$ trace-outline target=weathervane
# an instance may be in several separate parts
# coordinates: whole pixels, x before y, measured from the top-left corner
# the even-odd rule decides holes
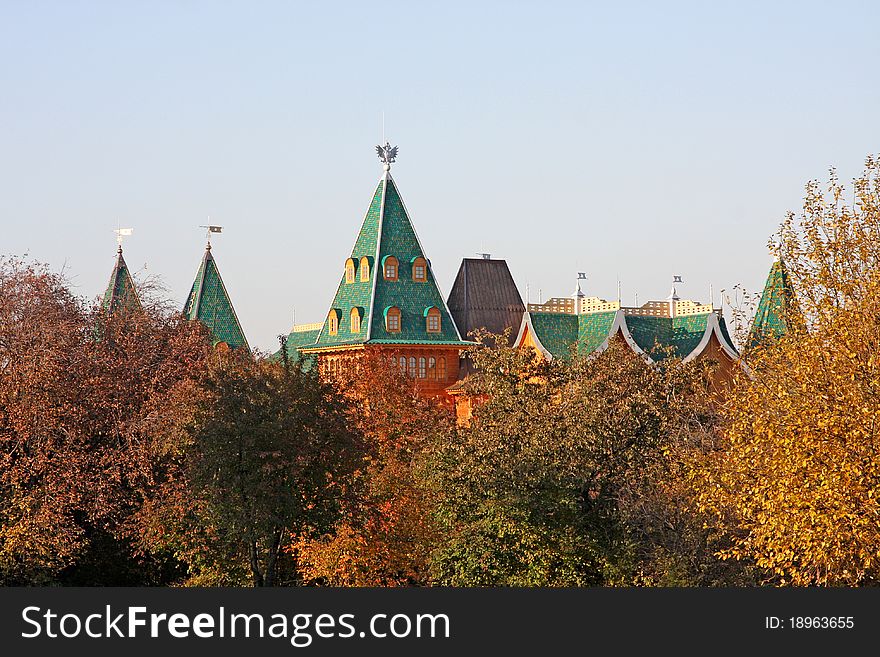
[[[124,238],[133,234],[133,228],[118,228],[113,231],[116,235],[116,238],[118,246],[118,252],[121,253],[122,251],[122,245]]]
[[[386,141],[384,146],[380,145],[375,146],[379,158],[382,162],[385,171],[390,171],[390,165],[396,161],[398,150],[397,146],[392,147],[388,141]]]
[[[206,229],[206,233],[207,245],[206,247],[209,251],[211,248],[211,237],[212,233],[222,233],[222,226],[214,225],[208,225],[201,225],[198,227]],[[210,217],[207,218],[210,220]]]

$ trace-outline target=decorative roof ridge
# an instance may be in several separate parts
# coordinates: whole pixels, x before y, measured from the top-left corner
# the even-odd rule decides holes
[[[606,339],[594,350],[593,354],[599,354],[606,350],[609,346],[610,340],[619,331],[627,344],[632,349],[635,354],[640,355],[649,365],[655,362],[636,342],[631,333],[626,320],[626,315],[623,309],[618,309],[615,313],[615,318],[609,330]]]
[[[384,265],[380,264],[380,259],[381,245],[388,185],[388,181],[392,179],[390,173],[390,166],[386,163],[380,182],[382,185],[382,194],[380,202],[376,239],[376,249],[374,259],[370,298],[369,306],[370,310],[367,322],[367,328],[365,334],[366,338],[364,342],[369,341],[372,337],[373,324],[372,319],[375,312],[375,298],[378,281],[380,274],[384,276],[384,272],[379,271],[380,267],[384,268]]]
[[[531,318],[532,314],[530,311],[526,311],[523,316],[518,333],[513,343],[514,345],[518,345],[523,338],[526,330],[529,331],[538,349],[543,356],[549,360],[553,360],[553,356],[549,350],[544,347],[532,323]]]
[[[700,341],[687,356],[682,357],[682,362],[687,363],[696,359],[708,345],[712,335],[715,335],[724,353],[730,358],[735,361],[740,360],[740,356],[734,347],[728,343],[720,329],[720,323],[717,313],[713,312],[708,314],[703,335]]]
[[[205,283],[205,276],[207,272],[207,264],[209,260],[214,260],[211,251],[210,242],[206,248],[197,274],[198,286],[191,310],[192,317],[197,317],[200,309],[202,294]],[[218,270],[218,278],[219,276],[219,268]]]

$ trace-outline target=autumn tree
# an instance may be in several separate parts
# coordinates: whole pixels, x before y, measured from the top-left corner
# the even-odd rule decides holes
[[[833,172],[826,188],[815,181],[808,183],[802,212],[789,214],[781,226],[779,252],[791,278],[798,314],[787,318],[787,333],[777,342],[755,350],[748,357],[753,376],[741,378],[726,410],[726,444],[709,460],[702,479],[702,503],[734,543],[722,553],[730,559],[753,559],[764,571],[767,582],[801,585],[855,585],[876,583],[880,577],[880,470],[878,424],[880,413],[880,363],[876,350],[880,340],[880,161],[868,157],[864,171],[847,191]]]
[[[349,421],[365,441],[366,453],[339,521],[324,536],[304,537],[296,546],[303,571],[313,582],[343,586],[394,586],[430,584],[429,557],[439,537],[433,511],[436,503],[434,493],[427,485],[424,471],[427,455],[433,446],[449,438],[454,426],[452,412],[434,400],[426,400],[419,395],[413,382],[390,361],[380,355],[366,354],[359,361],[359,374],[349,382],[341,381],[349,404]]]
[[[166,418],[154,427],[151,450],[162,472],[157,475],[155,489],[148,493],[139,521],[144,544],[153,550],[169,551],[189,566],[188,583],[199,585],[240,585],[267,586],[296,583],[299,575],[287,549],[293,537],[326,530],[334,520],[347,487],[347,476],[359,464],[362,453],[357,434],[350,429],[341,396],[300,363],[279,363],[244,352],[217,351],[209,360],[207,375],[195,385],[177,391],[166,400]]]
[[[712,425],[702,371],[672,359],[660,367],[650,366],[614,339],[606,351],[594,357],[547,361],[535,358],[532,351],[501,347],[476,349],[473,356],[478,373],[471,379],[470,393],[487,399],[476,409],[472,422],[436,453],[433,469],[445,539],[433,553],[432,566],[437,582],[455,585],[569,586],[574,585],[711,583],[712,573],[706,564],[717,563],[694,506],[675,498],[680,470],[671,455],[702,442]]]
[[[156,306],[108,315],[98,306],[72,296],[63,278],[37,265],[14,259],[0,263],[0,565],[7,581],[23,583],[51,582],[75,566],[100,545],[108,547],[121,538],[123,522],[138,504],[137,483],[142,473],[140,449],[143,439],[141,428],[152,401],[188,377],[208,350],[202,331],[179,318],[160,311]],[[115,545],[112,559],[127,559],[125,546]]]

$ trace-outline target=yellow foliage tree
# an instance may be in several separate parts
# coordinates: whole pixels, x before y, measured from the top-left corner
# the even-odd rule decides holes
[[[789,273],[796,296],[798,316],[786,318],[787,333],[775,343],[755,349],[749,356],[752,377],[743,377],[726,404],[726,443],[701,466],[697,478],[703,509],[711,512],[733,541],[724,557],[752,560],[767,573],[768,582],[798,585],[864,585],[880,581],[880,364],[880,160],[869,158],[861,176],[853,182],[851,203],[845,202],[847,192],[833,171],[826,191],[815,181],[808,184],[802,213],[789,215],[780,229],[779,253]]]

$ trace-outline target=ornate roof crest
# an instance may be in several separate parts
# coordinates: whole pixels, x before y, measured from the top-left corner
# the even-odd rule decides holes
[[[384,165],[383,167],[385,171],[390,171],[390,165],[395,162],[397,156],[398,150],[397,146],[392,147],[387,140],[384,146],[380,145],[376,146],[377,155]]]

